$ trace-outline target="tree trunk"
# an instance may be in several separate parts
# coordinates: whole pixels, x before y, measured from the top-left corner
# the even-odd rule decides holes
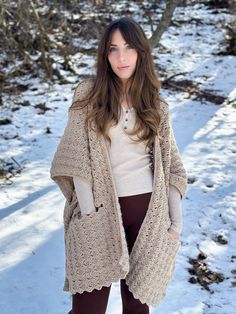
[[[46,33],[45,29],[42,23],[39,15],[35,7],[33,2],[30,0],[29,1],[29,5],[31,8],[36,21],[38,25],[40,37],[40,44],[41,60],[43,68],[44,68],[49,76],[50,79],[52,79],[53,75],[52,64],[51,66],[50,56],[47,56],[46,51],[46,46],[48,43],[48,48],[49,46],[49,39],[48,42],[47,41],[48,37]]]
[[[159,23],[159,24],[156,29],[153,33],[150,39],[150,41],[152,48],[156,47],[158,45],[162,35],[168,27],[171,21],[171,19],[176,8],[181,2],[181,0],[166,0],[166,7],[164,12]]]

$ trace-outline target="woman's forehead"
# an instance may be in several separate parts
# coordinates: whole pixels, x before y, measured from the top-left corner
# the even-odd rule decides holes
[[[127,43],[123,36],[123,35],[119,29],[116,29],[111,35],[111,44],[113,44],[117,42],[119,42],[121,44],[126,45]]]

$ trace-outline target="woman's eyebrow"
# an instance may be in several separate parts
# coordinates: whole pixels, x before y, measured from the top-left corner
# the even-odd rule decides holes
[[[111,43],[110,46],[118,46],[115,44]],[[125,41],[124,44],[124,45],[128,45]]]

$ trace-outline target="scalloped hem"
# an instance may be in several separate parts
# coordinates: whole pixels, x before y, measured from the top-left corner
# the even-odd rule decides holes
[[[112,283],[116,283],[122,279],[125,279],[127,274],[127,273],[123,276],[115,278],[111,281],[107,281],[103,284],[101,285],[97,285],[94,287],[90,289],[70,289],[69,285],[64,285],[63,291],[69,292],[73,294],[78,293],[88,292],[92,292],[92,291],[96,290],[100,291],[103,287],[108,287],[112,285]]]
[[[124,278],[118,278],[116,281],[115,279],[111,282],[109,281],[102,285],[97,286],[94,288],[86,290],[79,290],[81,289],[76,290],[72,289],[70,290],[68,286],[64,286],[63,291],[68,292],[72,293],[71,294],[87,292],[91,292],[95,290],[99,291],[104,287],[108,287],[117,282],[121,280],[126,278],[126,274]],[[150,306],[154,307],[158,306],[164,297],[165,297],[166,293],[164,292],[162,296],[157,299],[158,300],[151,302],[153,301],[148,302],[142,297],[138,296],[135,292],[131,291],[129,286],[127,282],[128,289],[133,295],[135,299],[137,299],[143,304],[147,304],[150,308]]]
[[[166,292],[163,292],[163,295],[158,298],[157,300],[152,302],[153,301],[148,302],[150,301],[147,302],[147,300],[146,302],[144,298],[137,295],[137,294],[130,290],[130,288],[128,284],[129,283],[126,283],[129,291],[133,294],[134,298],[139,300],[142,304],[145,304],[150,307],[150,306],[155,307],[159,305],[165,296],[166,294]]]

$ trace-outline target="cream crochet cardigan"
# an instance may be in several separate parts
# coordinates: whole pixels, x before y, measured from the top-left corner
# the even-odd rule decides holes
[[[79,109],[69,111],[67,124],[52,161],[50,172],[52,178],[59,186],[66,199],[64,210],[65,272],[64,290],[73,293],[99,289],[125,278],[130,291],[143,303],[153,306],[158,305],[165,295],[167,287],[172,277],[175,267],[176,255],[180,246],[180,241],[176,239],[167,231],[171,224],[169,216],[168,202],[169,184],[174,185],[184,198],[187,187],[187,178],[174,137],[169,116],[169,109],[167,103],[162,103],[161,129],[162,141],[156,137],[153,148],[154,172],[153,190],[146,215],[130,255],[129,254],[116,190],[110,161],[105,139],[102,137],[96,142],[96,127],[94,123],[90,129],[85,127],[85,118],[91,108],[91,104]],[[82,217],[73,182],[73,176],[78,176],[90,184],[93,190],[95,207],[97,211]],[[91,81],[87,80],[80,83],[76,89],[73,100],[83,98],[91,87]]]

